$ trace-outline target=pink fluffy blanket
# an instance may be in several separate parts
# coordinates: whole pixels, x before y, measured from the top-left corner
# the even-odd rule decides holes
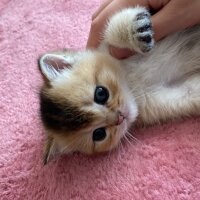
[[[81,155],[64,156],[57,160],[50,163],[46,166],[42,166],[42,145],[44,137],[44,131],[40,121],[39,112],[38,91],[42,81],[37,64],[38,56],[47,51],[65,48],[84,48],[89,30],[91,15],[100,4],[99,0],[18,0],[0,0],[0,7],[0,200],[114,200],[141,200],[150,199],[155,200],[182,199],[200,200],[200,194],[200,119],[193,119],[145,129],[135,130],[134,136],[140,141],[125,143],[123,147],[108,155],[96,157],[89,157]]]

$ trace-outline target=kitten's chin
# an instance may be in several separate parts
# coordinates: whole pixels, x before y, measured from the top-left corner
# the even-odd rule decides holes
[[[127,124],[127,128],[131,128],[129,127],[135,122],[138,115],[138,108],[136,103],[132,98],[132,100],[128,102],[126,108],[125,107],[125,112]]]
[[[124,107],[124,112],[125,118],[123,123],[121,124],[120,128],[119,132],[120,130],[120,138],[123,138],[127,132],[131,127],[134,123],[135,122],[138,115],[138,108],[136,103],[132,98],[132,101],[127,102],[125,109]]]

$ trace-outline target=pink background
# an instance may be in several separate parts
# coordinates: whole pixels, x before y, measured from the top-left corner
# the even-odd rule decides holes
[[[108,155],[96,157],[89,157],[81,155],[64,156],[44,167],[41,160],[44,131],[40,122],[39,113],[38,91],[42,83],[42,79],[38,70],[37,62],[38,56],[47,51],[64,48],[84,48],[89,30],[91,16],[101,2],[98,0],[9,0],[0,0],[0,7],[0,133],[0,200],[79,200],[105,200],[109,199],[138,200],[152,199],[157,200],[179,199],[183,200],[188,199],[195,200],[200,199],[200,133],[200,119],[187,120],[147,129],[135,130],[134,134],[140,142],[125,143],[123,149],[119,149]]]

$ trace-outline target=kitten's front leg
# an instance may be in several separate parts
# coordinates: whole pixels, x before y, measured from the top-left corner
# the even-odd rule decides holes
[[[123,48],[127,48],[138,52],[143,53],[147,52],[151,50],[154,44],[152,27],[149,13],[145,8],[139,7],[134,7],[136,8],[131,8],[125,9],[120,12],[116,14],[109,20],[108,25],[105,31],[104,38],[104,42],[105,42],[116,47]]]

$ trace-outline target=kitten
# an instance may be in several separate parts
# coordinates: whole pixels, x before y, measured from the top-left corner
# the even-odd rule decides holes
[[[198,115],[200,110],[200,25],[170,36],[157,43],[154,48],[153,32],[151,26],[150,15],[147,10],[141,7],[124,9],[111,18],[105,31],[104,38],[100,47],[96,50],[88,50],[81,52],[70,52],[70,51],[46,54],[40,58],[40,69],[45,78],[45,83],[41,90],[40,97],[41,118],[47,131],[47,139],[44,158],[44,163],[46,163],[57,153],[68,153],[77,151],[89,154],[93,154],[108,151],[116,147],[121,139],[127,132],[130,127],[133,123],[145,125],[157,123],[176,118]],[[118,60],[110,56],[108,50],[108,44],[119,47],[125,47],[141,53],[124,60]]]

